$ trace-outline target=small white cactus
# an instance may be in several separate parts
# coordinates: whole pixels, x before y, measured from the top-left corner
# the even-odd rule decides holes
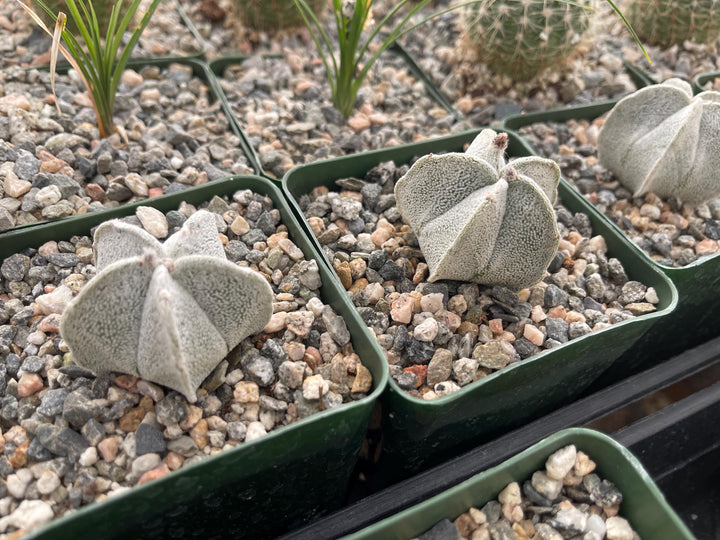
[[[525,157],[506,165],[503,156],[508,143],[508,135],[487,129],[479,134],[465,153],[452,153],[441,155],[428,155],[419,159],[395,186],[397,208],[415,232],[430,271],[429,281],[448,279],[499,285],[518,290],[540,281],[557,250],[559,235],[552,205],[556,199],[560,173],[558,166],[553,161],[537,157]]]
[[[130,374],[176,389],[192,402],[196,400],[196,390],[222,359],[244,338],[262,330],[272,315],[273,290],[259,272],[237,266],[226,259],[213,214],[201,210],[192,215],[178,232],[162,244],[143,229],[115,220],[104,223],[96,230],[94,247],[98,273],[66,308],[61,319],[61,334],[69,346],[76,363],[95,372],[116,371]]]
[[[720,196],[720,107],[720,92],[708,91],[693,97],[690,84],[680,79],[669,79],[663,83],[641,89],[617,103],[606,119],[598,139],[599,158],[602,165],[614,173],[620,182],[637,196],[652,192],[661,197],[675,196],[689,204],[698,204]]]

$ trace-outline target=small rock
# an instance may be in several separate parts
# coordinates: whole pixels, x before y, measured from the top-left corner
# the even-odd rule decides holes
[[[158,210],[151,207],[142,206],[137,208],[136,215],[141,222],[144,228],[151,234],[158,239],[162,239],[168,237],[168,223],[164,214]]]

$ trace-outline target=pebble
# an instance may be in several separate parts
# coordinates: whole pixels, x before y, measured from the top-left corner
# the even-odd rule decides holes
[[[136,209],[136,215],[146,230],[155,237],[162,240],[168,236],[168,223],[164,214],[158,210],[151,207],[141,206]]]

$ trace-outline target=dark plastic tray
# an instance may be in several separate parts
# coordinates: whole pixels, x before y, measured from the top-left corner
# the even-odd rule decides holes
[[[720,294],[715,293],[720,286],[720,253],[704,257],[682,268],[669,267],[653,261],[647,253],[631,243],[632,248],[650,265],[664,272],[678,289],[678,305],[671,318],[662,320],[624,355],[616,368],[603,377],[603,383],[611,382],[655,364],[720,334]],[[513,116],[506,119],[503,125],[508,129],[516,129],[539,122],[564,122],[571,119],[595,119],[610,110],[617,101],[607,101],[602,103]],[[599,214],[601,219],[622,236],[628,238],[608,217]],[[523,140],[528,152],[534,152],[531,146]],[[565,180],[561,181],[569,189],[576,191]]]
[[[560,184],[560,199],[571,211],[583,211],[589,215],[595,233],[605,237],[610,253],[622,261],[631,279],[638,279],[657,290],[662,301],[657,312],[620,323],[549,350],[475,382],[448,396],[429,402],[409,395],[390,379],[390,389],[383,397],[383,430],[382,453],[383,474],[378,476],[385,485],[445,460],[570,402],[614,364],[624,351],[659,319],[666,318],[675,306],[676,293],[667,278],[643,258],[624,236],[617,235],[591,206],[565,184]],[[319,185],[333,188],[336,178],[361,177],[378,163],[393,160],[398,164],[408,163],[412,158],[430,153],[459,151],[477,135],[477,130],[452,136],[294,167],[285,177],[283,184],[286,195],[317,249],[321,250],[298,206],[297,199]],[[509,155],[523,155],[528,152],[515,134],[510,132]],[[331,263],[323,257],[325,263],[330,270]]]
[[[126,539],[131,538],[254,538],[278,535],[292,526],[332,510],[342,503],[348,481],[360,451],[375,402],[386,386],[388,373],[377,344],[325,267],[319,264],[322,281],[321,295],[346,321],[355,349],[373,375],[373,391],[368,397],[309,417],[161,478],[54,521],[32,534],[28,538]],[[21,249],[38,246],[50,240],[63,240],[75,235],[87,235],[93,227],[109,219],[133,214],[139,205],[151,206],[163,211],[175,210],[182,201],[197,204],[218,195],[233,194],[236,190],[249,188],[272,198],[293,240],[310,259],[318,257],[277,187],[260,177],[233,177],[140,203],[126,205],[103,213],[89,214],[59,223],[47,223],[11,235],[0,243],[0,260]]]
[[[353,503],[339,511],[282,537],[282,540],[320,540],[341,537],[360,530],[444,491],[498,464],[559,430],[587,424],[624,407],[651,393],[669,386],[681,379],[720,366],[720,337],[668,361],[610,387],[581,399],[529,424],[443,464]],[[716,388],[698,394],[639,423],[632,428],[618,432],[612,436],[633,452],[657,481],[671,503],[695,532],[701,534],[689,516],[697,511],[715,527],[718,522],[717,505],[712,506],[713,498],[709,498],[709,506],[704,505],[703,499],[709,493],[717,493],[718,483],[714,484],[711,491],[705,491],[703,486],[712,482],[713,476],[706,474],[718,465],[717,461],[697,476],[685,477],[684,471],[692,471],[716,455],[720,434],[717,425],[720,399]],[[701,505],[697,506],[688,499],[687,511],[679,499],[683,497],[683,490],[691,492]],[[670,481],[676,482],[673,494],[667,487]],[[700,540],[718,537],[699,535]],[[680,447],[674,450],[671,443]],[[686,407],[680,403],[692,403]]]
[[[694,78],[693,83],[693,89],[696,94],[704,91],[704,86],[709,82],[719,77],[720,77],[720,71],[713,71],[699,74]]]
[[[720,428],[717,423],[720,416],[720,381],[634,424],[615,433],[613,437],[632,451],[640,460],[654,479],[668,501],[699,540],[715,540],[720,538]]]

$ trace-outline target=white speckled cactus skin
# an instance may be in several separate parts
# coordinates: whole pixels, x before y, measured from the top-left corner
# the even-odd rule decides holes
[[[226,259],[217,231],[214,214],[199,210],[188,219],[181,230],[162,244],[143,229],[115,220],[102,224],[95,232],[95,254],[98,273],[68,306],[62,315],[61,334],[70,347],[75,363],[96,372],[115,371],[131,374],[167,386],[180,392],[191,402],[196,401],[196,390],[222,359],[244,338],[262,330],[272,315],[273,290],[260,274],[250,269],[237,266]]]
[[[504,156],[508,136],[486,129],[479,134],[465,153],[452,153],[441,155],[428,155],[419,159],[394,187],[398,210],[415,232],[430,271],[429,281],[448,279],[504,286],[517,290],[530,286],[540,281],[557,250],[559,235],[552,205],[556,199],[560,170],[553,161],[537,157],[525,157],[505,166]]]
[[[693,97],[690,85],[681,79],[670,79],[664,83],[644,88],[618,102],[607,117],[598,139],[599,158],[602,165],[614,173],[620,182],[637,196],[650,192],[662,197],[674,196],[689,204],[698,204],[720,196],[720,103],[720,92],[708,91]]]

